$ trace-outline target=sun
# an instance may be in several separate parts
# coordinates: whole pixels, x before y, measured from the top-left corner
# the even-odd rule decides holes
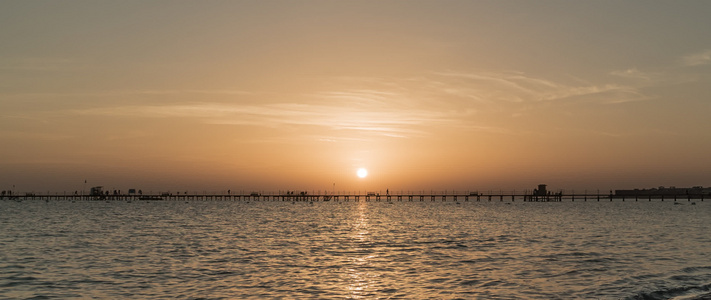
[[[360,178],[364,178],[368,176],[368,170],[364,168],[359,168],[357,171],[357,176]]]

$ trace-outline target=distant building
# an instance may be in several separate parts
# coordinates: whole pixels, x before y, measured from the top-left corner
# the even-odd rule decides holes
[[[92,187],[90,190],[90,195],[96,196],[103,195],[103,191],[102,190],[103,186],[95,186],[97,187]]]
[[[106,199],[106,195],[105,197],[103,190],[102,192],[102,186],[95,186],[97,187],[92,187],[90,190],[90,195],[94,197],[92,198],[95,200],[102,200]],[[106,194],[108,194],[108,191],[106,191]]]
[[[534,193],[533,194],[537,196],[546,196],[547,194],[547,189],[546,191],[547,185],[545,184],[539,184],[537,189],[534,189]]]
[[[524,196],[524,201],[543,202],[558,202],[562,201],[562,192],[556,193],[552,193],[547,190],[547,184],[539,184],[537,189],[534,189],[533,192],[529,195]]]

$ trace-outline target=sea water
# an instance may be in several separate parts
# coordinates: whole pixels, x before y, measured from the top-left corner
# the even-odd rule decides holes
[[[667,201],[616,201],[537,203],[517,201],[447,202],[372,201],[290,202],[172,201],[0,201],[0,299],[61,299],[84,298],[115,299],[312,299],[704,299],[711,291],[711,202]]]

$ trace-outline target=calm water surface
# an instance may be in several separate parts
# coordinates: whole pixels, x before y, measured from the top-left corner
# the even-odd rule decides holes
[[[317,202],[198,202],[145,201],[123,202],[15,201],[0,201],[0,298],[17,299],[98,298],[125,299],[131,298],[202,299],[263,298],[445,299],[701,299],[711,292],[711,202],[677,205],[670,201],[526,203],[522,202]]]

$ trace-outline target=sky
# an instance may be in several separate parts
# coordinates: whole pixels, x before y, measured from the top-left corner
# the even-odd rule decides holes
[[[1,1],[0,11],[0,189],[40,193],[85,190],[92,186],[126,190],[133,188],[149,192],[273,192],[287,190],[328,191],[503,191],[531,189],[544,182],[553,190],[595,191],[633,188],[711,186],[711,33],[711,1],[423,1],[419,0],[299,1]],[[360,167],[370,172],[364,179],[355,175]]]

